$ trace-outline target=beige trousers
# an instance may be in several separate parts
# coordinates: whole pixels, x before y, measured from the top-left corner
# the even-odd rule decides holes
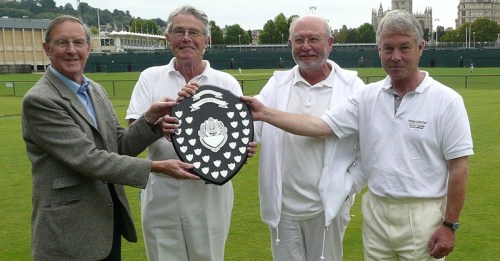
[[[395,199],[377,196],[368,191],[362,196],[362,204],[363,224],[362,229],[365,261],[412,261],[438,260],[432,257],[427,249],[427,245],[433,233],[441,226],[446,206],[446,197],[431,199]]]

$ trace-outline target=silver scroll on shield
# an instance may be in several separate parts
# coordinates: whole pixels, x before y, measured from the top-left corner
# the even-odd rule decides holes
[[[222,185],[235,176],[246,161],[248,143],[253,140],[253,123],[250,112],[246,104],[240,101],[238,97],[227,90],[215,86],[205,85],[199,87],[198,92],[191,97],[186,98],[173,108],[171,115],[180,119],[179,127],[171,139],[177,154],[182,161],[195,165],[192,171],[206,181],[213,184]]]

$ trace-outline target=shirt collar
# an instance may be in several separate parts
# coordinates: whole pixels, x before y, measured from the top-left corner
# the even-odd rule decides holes
[[[331,66],[331,70],[327,78],[320,82],[314,85],[315,86],[324,87],[328,87],[333,88],[334,77],[335,73],[335,68],[333,62],[327,59],[327,63]],[[300,72],[300,68],[298,65],[294,67],[295,72],[294,75],[293,84],[294,86],[298,84],[298,83],[302,83],[306,85],[307,86],[312,87],[302,76]]]
[[[419,71],[424,74],[424,78],[420,84],[414,91],[416,93],[423,93],[426,89],[430,87],[430,82],[431,84],[432,79],[426,71]],[[390,76],[387,76],[383,81],[381,89],[384,90],[389,90],[391,94],[392,93],[396,91],[393,90],[392,82]]]
[[[84,76],[83,77],[83,84],[81,85],[71,80],[60,73],[54,68],[51,66],[50,65],[50,69],[56,76],[58,78],[72,91],[76,94],[81,86],[85,87],[83,88],[88,88],[89,84],[89,83],[88,79]]]
[[[203,66],[204,64],[204,69],[202,73],[194,77],[193,80],[194,78],[203,77],[207,77],[209,71],[211,67],[210,68],[210,64],[208,60],[202,60]],[[176,59],[174,56],[167,65],[167,69],[169,72],[170,73],[179,73],[175,68],[175,63]]]

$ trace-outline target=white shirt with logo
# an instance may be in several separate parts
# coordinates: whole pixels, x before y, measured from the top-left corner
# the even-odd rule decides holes
[[[359,133],[362,165],[368,178],[368,184],[370,191],[376,195],[395,198],[435,198],[445,196],[447,192],[448,169],[446,161],[452,159],[473,154],[473,145],[468,117],[462,97],[455,91],[431,78],[425,71],[425,78],[416,90],[405,95],[402,99],[399,109],[394,113],[394,98],[391,88],[391,80],[388,76],[383,80],[368,85],[350,97],[346,102],[334,107],[321,117],[340,138]]]

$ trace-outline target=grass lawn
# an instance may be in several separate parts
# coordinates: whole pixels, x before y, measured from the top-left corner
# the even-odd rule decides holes
[[[498,260],[499,218],[499,190],[494,180],[500,169],[500,133],[499,129],[500,115],[500,76],[489,76],[500,73],[499,68],[477,68],[472,75],[467,68],[426,68],[433,77],[454,88],[463,96],[468,110],[474,141],[475,155],[469,158],[470,174],[466,203],[461,216],[461,227],[457,234],[457,244],[454,251],[446,260]],[[30,231],[31,187],[30,164],[26,156],[24,144],[21,137],[20,116],[21,97],[41,75],[0,75],[0,148],[0,167],[2,171],[0,175],[0,208],[4,214],[0,220],[0,260],[30,260]],[[226,260],[271,260],[269,230],[260,220],[257,184],[258,155],[256,154],[233,180],[235,191],[235,199],[231,229],[226,249]],[[115,109],[120,119],[124,118],[131,90],[139,73],[102,73],[86,75],[103,84],[112,98]],[[362,261],[360,195],[351,211],[352,219],[344,240],[344,260]],[[123,260],[146,260],[140,225],[140,208],[137,196],[138,189],[126,188],[140,238],[137,244],[123,242]],[[257,93],[274,70],[243,70],[241,74],[235,70],[230,72],[243,83],[245,94],[252,95]],[[366,68],[357,70],[364,81],[375,81],[384,77],[384,72],[379,68],[371,69]],[[6,82],[16,82],[16,96],[12,95],[12,88],[5,85]]]

